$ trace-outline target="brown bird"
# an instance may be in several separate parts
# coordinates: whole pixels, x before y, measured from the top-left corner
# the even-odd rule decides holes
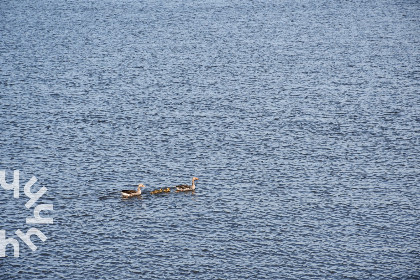
[[[198,177],[193,177],[192,180],[192,185],[178,185],[177,184],[176,189],[179,193],[179,191],[191,191],[195,190],[195,181],[200,179],[196,178]]]
[[[141,188],[145,188],[146,187],[142,184],[139,184],[138,187],[137,191],[133,190],[122,190],[121,193],[124,198],[127,198],[135,196],[140,196],[141,194]]]

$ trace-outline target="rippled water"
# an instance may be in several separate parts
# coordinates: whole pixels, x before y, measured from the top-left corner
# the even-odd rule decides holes
[[[420,279],[419,201],[420,155],[420,19],[420,4],[417,0],[327,1],[114,1],[72,1],[0,1],[0,170],[7,170],[7,181],[12,181],[12,170],[21,169],[21,197],[14,200],[11,191],[0,190],[0,227],[12,238],[16,229],[29,230],[25,219],[32,211],[25,208],[24,183],[34,175],[39,179],[35,189],[46,186],[49,192],[41,198],[42,203],[54,203],[54,211],[43,214],[54,217],[54,224],[37,226],[49,239],[43,243],[36,237],[31,238],[38,248],[34,253],[21,241],[20,258],[13,258],[12,246],[0,261],[0,279]],[[191,181],[192,175],[200,178],[195,193],[144,194],[141,198],[121,199],[119,191],[144,183],[147,191]]]

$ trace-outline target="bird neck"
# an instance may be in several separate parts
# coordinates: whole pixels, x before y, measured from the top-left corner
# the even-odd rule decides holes
[[[193,178],[192,183],[192,189],[195,189],[195,180]]]

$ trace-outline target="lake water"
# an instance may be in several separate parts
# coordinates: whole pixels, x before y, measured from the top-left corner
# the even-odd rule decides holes
[[[20,258],[14,258],[12,246],[7,247],[7,258],[0,258],[0,279],[420,279],[420,253],[419,199],[420,173],[420,3],[416,0],[290,1],[170,1],[90,0],[86,1],[8,0],[0,2],[0,170],[6,170],[7,181],[12,182],[14,170],[20,170],[20,198],[14,200],[12,191],[0,188],[0,229],[6,230],[6,236],[18,239],[14,232],[20,228],[24,233],[33,226],[25,222],[34,209],[25,209],[24,184],[34,175],[38,180],[32,191],[44,186],[49,190],[38,202],[54,204],[54,210],[41,212],[43,217],[54,217],[54,224],[36,225],[48,238],[44,243],[35,236],[31,239],[38,248],[34,253],[20,240]],[[150,190],[190,182],[193,176],[199,177],[195,193],[150,194]],[[141,198],[121,199],[121,189],[135,189],[139,182],[147,186]]]

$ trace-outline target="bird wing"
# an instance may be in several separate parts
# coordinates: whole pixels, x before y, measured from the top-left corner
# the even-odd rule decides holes
[[[138,191],[130,190],[123,190],[120,192],[128,194],[135,193]]]
[[[192,187],[189,185],[184,185],[186,184],[182,185],[177,185],[176,188],[183,189]]]

